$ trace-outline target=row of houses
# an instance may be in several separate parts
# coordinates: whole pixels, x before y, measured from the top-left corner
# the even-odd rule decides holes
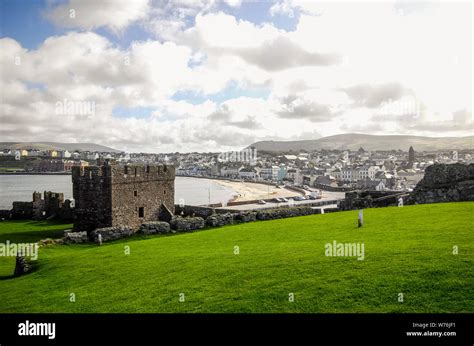
[[[16,160],[21,160],[21,158],[32,157],[46,158],[50,158],[80,160],[80,159],[92,161],[92,160],[96,160],[101,157],[101,154],[96,152],[70,152],[67,150],[62,151],[60,150],[48,150],[26,149],[5,149],[0,152],[0,156],[10,156],[15,157]]]
[[[55,159],[50,160],[41,160],[34,163],[32,170],[38,172],[71,172],[73,166],[79,166],[84,167],[89,165],[88,161],[81,160],[75,161],[76,160]]]

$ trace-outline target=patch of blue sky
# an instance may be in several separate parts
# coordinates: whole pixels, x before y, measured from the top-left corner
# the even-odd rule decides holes
[[[62,35],[72,31],[86,31],[76,28],[64,28],[56,26],[47,19],[44,14],[47,9],[52,6],[48,4],[48,0],[0,0],[0,37],[10,37],[21,43],[24,48],[30,49],[36,49],[49,37]],[[113,33],[109,29],[104,27],[98,28],[93,31],[106,38],[115,45],[123,49],[128,48],[133,41],[143,41],[151,38],[150,33],[145,30],[141,24],[137,23],[126,28],[123,32]],[[53,2],[56,5],[65,2],[65,0]]]
[[[112,116],[118,118],[149,118],[156,109],[156,107],[147,106],[127,107],[119,106],[114,108],[112,112]]]
[[[47,0],[2,0],[0,3],[0,37],[10,37],[21,43],[24,48],[31,49],[37,49],[46,38],[66,32],[66,30],[58,28],[52,24],[44,17],[43,12],[47,7]]]
[[[298,23],[300,14],[298,10],[293,10],[293,18],[285,14],[275,14],[273,17],[270,13],[270,9],[276,2],[264,1],[246,1],[244,0],[239,8],[226,8],[225,12],[235,16],[236,18],[248,21],[258,25],[265,23],[271,23],[278,28],[287,31],[294,31]]]
[[[101,27],[93,31],[106,38],[116,46],[122,49],[128,49],[132,43],[141,41],[145,41],[151,38],[149,32],[145,31],[143,27],[137,24],[134,24],[129,26],[122,32],[115,33],[111,32],[109,28]]]
[[[47,86],[45,83],[35,82],[25,81],[24,83],[26,86],[28,90],[32,90],[36,89],[40,90],[44,90],[48,87]]]
[[[227,100],[242,97],[256,98],[267,99],[271,93],[271,89],[266,87],[249,87],[243,88],[239,86],[237,82],[233,81],[227,84],[225,89],[217,93],[208,95],[194,91],[186,90],[176,92],[172,97],[173,100],[178,101],[185,101],[192,104],[200,104],[205,102],[209,100],[219,104]]]

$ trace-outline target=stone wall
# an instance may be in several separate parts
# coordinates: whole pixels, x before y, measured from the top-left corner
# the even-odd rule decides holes
[[[173,218],[171,222],[171,228],[176,231],[179,232],[187,232],[195,230],[204,228],[205,226],[205,221],[203,218],[199,217],[185,217],[185,218],[178,216],[173,217]]]
[[[474,163],[468,164],[454,163],[456,164],[437,164],[427,167],[423,179],[418,183],[408,199],[408,204],[419,204],[443,202],[474,201]]]
[[[10,210],[0,209],[0,220],[6,220],[11,219],[12,213],[12,211]]]
[[[204,219],[211,215],[215,212],[218,212],[218,209],[214,209],[209,207],[194,206],[186,205],[183,206],[175,205],[175,214],[179,216],[185,217],[189,216],[193,217],[195,216],[204,218]]]
[[[154,221],[150,222],[147,222],[142,224],[139,229],[137,233],[144,234],[162,234],[169,233],[171,232],[171,228],[169,223],[162,221]]]
[[[261,210],[256,213],[256,220],[269,220],[276,219],[293,217],[317,214],[317,209],[313,209],[308,206],[296,206],[298,207],[281,208],[269,209],[265,209]]]
[[[257,220],[257,212],[253,211],[242,211],[236,214],[235,214],[233,218],[235,223],[239,223],[252,222]]]
[[[318,188],[322,190],[330,191],[335,192],[343,192],[352,191],[355,189],[351,187],[347,187],[331,186],[314,182],[314,187]]]
[[[206,220],[206,225],[210,226],[211,227],[220,227],[226,225],[235,223],[234,222],[234,215],[238,215],[236,214],[227,213],[225,214],[218,214],[210,215]]]
[[[118,226],[125,225],[137,229],[143,222],[154,221],[158,221],[160,217],[160,208],[162,204],[166,206],[171,213],[174,213],[174,190],[175,170],[174,166],[164,165],[149,166],[139,165],[122,166],[116,165],[112,167],[112,226]]]
[[[68,244],[83,243],[84,243],[88,241],[87,232],[83,231],[84,232],[76,232],[66,231],[64,234],[63,242]]]
[[[338,202],[338,208],[341,210],[347,210],[362,209],[376,207],[384,207],[396,205],[398,201],[398,197],[401,194],[405,194],[404,192],[396,191],[392,191],[360,190],[345,192],[345,199]]]
[[[72,167],[73,196],[75,201],[75,216],[74,231],[85,231],[89,232],[95,229],[112,226],[111,197],[111,171],[109,166],[104,165],[100,167],[96,166],[76,167]]]
[[[172,214],[174,213],[174,188],[175,170],[174,166],[164,165],[147,166],[143,165],[131,165],[123,166],[106,163],[101,166],[73,167],[72,177],[73,181],[73,195],[76,203],[75,207],[76,221],[74,226],[76,231],[85,231],[90,232],[96,228],[126,226],[137,230],[143,222],[160,220],[160,215],[167,215],[163,206]]]
[[[12,208],[11,215],[12,219],[32,219],[34,215],[33,210],[33,202],[29,202],[15,201]]]
[[[10,212],[10,217],[13,219],[29,219],[40,220],[55,217],[67,221],[71,221],[73,218],[72,208],[70,204],[70,200],[64,200],[64,196],[63,193],[59,193],[48,191],[44,191],[43,198],[41,193],[37,192],[33,192],[32,202],[21,202],[17,201],[13,202],[12,208]]]
[[[131,228],[122,226],[123,227],[111,227],[96,229],[90,233],[90,238],[94,243],[99,243],[99,233],[102,237],[102,242],[106,242],[116,240],[123,238],[129,237],[135,233]]]

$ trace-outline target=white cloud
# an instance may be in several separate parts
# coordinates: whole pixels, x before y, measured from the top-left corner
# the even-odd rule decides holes
[[[472,53],[471,15],[464,4],[443,4],[418,8],[401,15],[391,3],[346,4],[332,3],[306,5],[287,1],[274,9],[274,15],[292,9],[300,14],[296,30],[288,32],[268,23],[258,25],[221,12],[213,13],[217,6],[215,1],[167,2],[147,10],[132,1],[134,8],[114,18],[115,6],[106,11],[110,3],[75,2],[54,6],[50,13],[57,20],[69,5],[78,4],[79,13],[89,13],[89,18],[76,17],[75,28],[90,29],[105,27],[115,32],[123,31],[129,24],[138,23],[156,34],[121,49],[105,37],[91,31],[75,32],[49,37],[36,49],[28,50],[11,38],[0,39],[1,87],[1,135],[4,140],[43,140],[99,142],[119,149],[157,151],[203,151],[237,149],[261,139],[289,139],[320,135],[326,136],[349,131],[377,133],[438,135],[443,127],[449,135],[467,135],[472,125],[471,93]],[[385,100],[402,100],[411,95],[423,104],[423,113],[419,118],[395,116],[383,119],[377,116]],[[86,117],[73,114],[55,114],[55,103],[65,99],[76,101],[95,101],[95,114]],[[132,114],[124,119],[113,116],[114,108],[133,110],[134,106],[151,109],[149,118]],[[172,97],[178,92],[197,96],[197,100],[219,93],[224,102],[187,100],[176,101]],[[253,88],[269,90],[269,97],[242,97],[229,90],[229,85],[245,92]],[[455,126],[446,126],[455,119]]]
[[[242,0],[224,0],[225,3],[231,7],[240,7],[242,3]]]
[[[285,0],[277,2],[273,5],[272,6],[269,11],[270,11],[271,16],[280,15],[286,15],[291,18],[292,17],[294,17],[294,8],[295,6],[292,0]]]
[[[88,30],[105,27],[112,31],[117,33],[123,31],[126,27],[135,22],[146,17],[149,10],[149,0],[117,1],[113,1],[107,0],[103,1],[85,0],[69,0],[67,3],[59,4],[47,10],[45,14],[47,18],[60,27],[71,28],[76,28]]]

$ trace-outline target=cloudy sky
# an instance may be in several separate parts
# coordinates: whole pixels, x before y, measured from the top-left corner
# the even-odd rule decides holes
[[[119,0],[110,1],[70,0],[64,1],[2,0],[0,32],[0,141],[32,141],[93,142],[128,151],[163,152],[202,152],[239,149],[259,140],[286,140],[311,139],[343,133],[396,134],[412,134],[432,136],[472,136],[472,2],[448,3],[384,1],[376,2],[302,2],[291,0],[251,2],[236,0],[179,0],[175,1]]]

